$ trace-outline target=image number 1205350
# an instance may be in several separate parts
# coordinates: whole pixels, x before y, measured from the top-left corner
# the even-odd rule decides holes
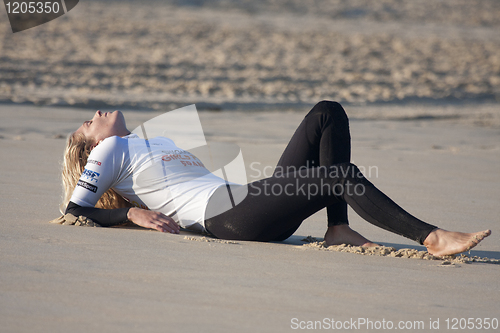
[[[78,4],[79,0],[69,0],[19,1],[4,0],[4,3],[10,23],[13,33],[14,33],[29,29],[53,20],[65,14],[72,9]]]

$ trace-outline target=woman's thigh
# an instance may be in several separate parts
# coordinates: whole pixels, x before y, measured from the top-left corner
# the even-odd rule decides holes
[[[304,167],[329,166],[340,163],[350,162],[351,151],[349,123],[348,118],[343,108],[339,103],[327,101],[323,101],[316,104],[304,118],[297,128],[284,151],[277,165],[276,172],[287,172],[291,171],[295,168]]]
[[[221,187],[211,197],[207,207],[205,226],[209,232],[218,238],[261,241],[282,240],[287,238],[296,231],[304,219],[331,204],[341,202],[340,198],[332,194],[332,180],[327,178],[316,168],[311,168],[308,175],[303,168],[302,176],[299,172],[286,174],[281,177],[272,177],[257,181],[244,186],[231,186],[231,197],[236,199],[235,205],[229,203],[227,188]],[[241,202],[236,198],[242,198]]]

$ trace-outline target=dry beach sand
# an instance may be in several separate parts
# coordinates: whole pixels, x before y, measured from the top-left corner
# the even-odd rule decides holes
[[[446,329],[446,318],[500,318],[499,274],[500,122],[500,4],[496,1],[284,1],[197,1],[183,2],[82,1],[68,14],[48,24],[12,35],[4,10],[0,10],[0,267],[0,332],[279,332],[292,331],[292,318],[301,321],[367,319],[374,321],[422,321],[429,332],[429,321],[439,320],[441,331]],[[207,139],[241,146],[249,182],[270,174],[290,136],[309,108],[320,99],[335,99],[346,105],[353,141],[353,160],[379,188],[416,216],[446,229],[470,231],[492,229],[492,235],[465,256],[490,259],[488,263],[450,257],[445,260],[418,260],[399,257],[406,253],[424,257],[423,246],[370,225],[350,211],[351,226],[383,247],[374,255],[358,255],[361,250],[347,247],[322,248],[320,242],[326,227],[324,210],[308,219],[290,239],[280,243],[220,241],[185,232],[173,235],[131,228],[95,228],[47,223],[58,216],[61,195],[60,166],[66,135],[94,113],[97,106],[105,111],[123,107],[131,129],[163,112],[196,102]]]
[[[371,256],[320,250],[305,246],[304,238],[309,235],[321,239],[326,228],[325,213],[321,212],[308,219],[292,237],[283,243],[221,242],[198,241],[203,236],[194,234],[169,235],[151,231],[110,228],[90,228],[49,224],[49,220],[57,217],[60,194],[59,172],[64,140],[60,138],[91,114],[91,110],[3,105],[2,110],[1,168],[0,261],[0,318],[5,331],[88,331],[93,329],[105,332],[142,330],[149,331],[203,331],[279,332],[290,330],[292,317],[302,320],[369,318],[373,320],[423,320],[427,324],[429,318],[444,320],[449,317],[498,317],[498,265],[479,263],[442,265],[443,261]],[[493,234],[469,254],[500,260],[498,217],[500,146],[498,129],[446,120],[352,120],[353,160],[361,166],[378,168],[378,174],[372,173],[372,181],[412,213],[444,228],[471,231],[492,228]],[[249,180],[254,179],[265,166],[273,165],[303,114],[296,112],[201,112],[202,123],[209,139],[237,143],[243,150]],[[351,213],[351,223],[356,230],[387,247],[425,250],[422,246],[369,225]],[[130,112],[125,113],[132,128],[158,113]]]

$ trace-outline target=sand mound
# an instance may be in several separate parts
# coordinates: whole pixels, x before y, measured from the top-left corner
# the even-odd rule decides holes
[[[495,264],[500,264],[500,260],[496,259],[491,259],[486,257],[470,256],[470,257],[463,254],[459,255],[442,256],[442,257],[432,255],[425,251],[419,251],[415,249],[404,248],[398,250],[393,247],[382,246],[367,248],[343,244],[329,247],[325,246],[325,242],[310,236],[309,236],[301,240],[306,242],[308,242],[300,247],[315,248],[313,249],[328,251],[345,252],[365,255],[384,256],[402,258],[410,258],[428,260],[435,260],[442,261],[440,265],[454,265],[458,263],[468,263],[477,262]]]
[[[301,240],[307,243],[298,247],[303,248],[312,248],[317,250],[341,252],[346,252],[364,255],[383,256],[402,258],[410,258],[428,260],[435,260],[442,261],[440,265],[454,265],[458,263],[468,263],[477,262],[495,264],[500,264],[500,260],[496,259],[492,259],[485,257],[472,256],[470,257],[463,254],[459,255],[444,256],[440,257],[432,255],[425,251],[419,251],[415,249],[404,248],[398,250],[393,247],[381,246],[366,248],[358,246],[353,246],[344,244],[333,246],[325,246],[325,242],[312,236],[308,236]],[[100,225],[88,218],[81,216],[77,217],[71,214],[66,214],[48,222],[56,224],[92,227],[101,227]],[[210,237],[204,237],[184,236],[185,240],[226,244],[240,244],[235,241],[219,239]]]
[[[228,244],[239,244],[239,243],[235,241],[225,240],[207,237],[201,237],[185,236],[184,239],[193,241],[204,242],[210,242]]]
[[[88,227],[100,227],[102,226],[88,218],[83,216],[79,216],[77,217],[72,214],[67,214],[63,215],[53,220],[49,221],[49,223],[51,223],[65,225],[85,226]]]

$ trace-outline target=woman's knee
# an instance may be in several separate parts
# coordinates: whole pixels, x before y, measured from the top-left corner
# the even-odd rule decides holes
[[[319,102],[313,107],[311,111],[317,113],[324,113],[328,114],[335,113],[345,114],[345,111],[339,102],[331,101],[324,100]]]
[[[315,126],[323,129],[327,126],[330,126],[335,131],[336,135],[343,138],[350,139],[349,120],[344,109],[339,103],[330,101],[321,101],[315,105],[312,109],[306,116],[304,120],[310,126]]]
[[[337,121],[343,121],[348,122],[348,118],[346,112],[339,102],[329,101],[324,100],[317,103],[311,110],[306,117],[312,115],[324,115],[332,118]]]

